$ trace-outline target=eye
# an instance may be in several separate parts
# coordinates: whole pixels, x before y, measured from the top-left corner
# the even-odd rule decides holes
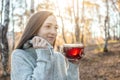
[[[51,26],[50,25],[46,25],[46,28],[50,28]]]
[[[58,29],[58,26],[55,26],[55,29]]]
[[[55,25],[55,29],[58,29],[58,25]]]

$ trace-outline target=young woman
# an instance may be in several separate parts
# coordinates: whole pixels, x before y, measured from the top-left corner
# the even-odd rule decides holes
[[[56,19],[54,15],[50,12],[46,11],[41,11],[32,15],[29,20],[24,31],[20,40],[16,48],[13,52],[11,58],[11,80],[79,80],[79,66],[77,61],[70,61],[66,58],[62,54],[58,52],[54,52],[53,49],[55,42],[57,34],[57,28],[58,28]]]

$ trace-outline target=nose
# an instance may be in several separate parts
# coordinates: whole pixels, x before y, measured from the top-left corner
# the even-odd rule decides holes
[[[56,36],[57,34],[57,29],[54,27],[52,27],[50,31],[50,35],[51,34]]]

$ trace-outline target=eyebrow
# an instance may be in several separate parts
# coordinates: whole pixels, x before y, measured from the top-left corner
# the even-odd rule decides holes
[[[47,24],[54,25],[51,23],[45,23]],[[54,26],[59,26],[57,24]]]

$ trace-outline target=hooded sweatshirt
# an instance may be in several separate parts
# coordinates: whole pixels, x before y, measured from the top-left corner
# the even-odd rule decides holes
[[[27,49],[18,49],[14,50],[11,56],[11,80],[80,80],[79,77],[79,65],[75,64],[72,63],[67,60],[64,56],[64,55],[58,52],[54,52],[53,50],[51,51],[48,49],[39,49],[29,48]]]

